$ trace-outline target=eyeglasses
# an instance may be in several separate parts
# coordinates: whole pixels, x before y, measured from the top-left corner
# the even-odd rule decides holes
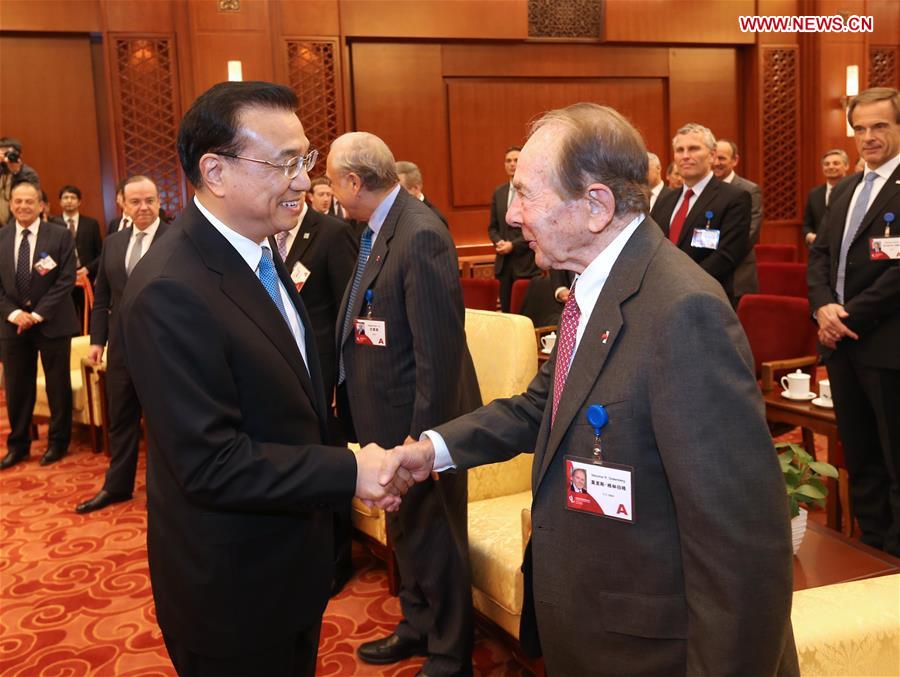
[[[276,168],[281,169],[285,177],[289,179],[294,179],[299,175],[302,169],[308,172],[314,167],[318,158],[318,150],[312,149],[304,156],[296,156],[288,160],[286,163],[280,164],[230,153],[222,152],[215,153],[222,156],[254,162],[267,165]]]

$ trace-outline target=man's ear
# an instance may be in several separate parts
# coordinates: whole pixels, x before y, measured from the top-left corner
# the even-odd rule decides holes
[[[225,195],[224,175],[227,171],[224,160],[219,155],[212,153],[207,153],[200,158],[199,167],[203,186],[217,197],[221,198]]]
[[[599,183],[589,185],[586,192],[586,199],[588,207],[590,211],[589,224],[589,229],[593,232],[598,233],[604,229],[612,220],[615,212],[615,200],[610,189],[606,185]]]

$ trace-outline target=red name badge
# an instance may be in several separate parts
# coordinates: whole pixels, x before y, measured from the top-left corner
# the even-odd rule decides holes
[[[629,523],[634,522],[633,497],[633,470],[628,466],[606,463],[598,464],[568,455],[565,460],[567,488],[566,495],[566,509],[591,514]]]
[[[378,347],[387,347],[385,325],[385,321],[368,318],[358,318],[355,320],[354,333],[355,343],[362,345],[370,345]]]

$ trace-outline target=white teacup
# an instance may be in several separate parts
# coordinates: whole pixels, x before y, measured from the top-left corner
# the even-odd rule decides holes
[[[780,382],[783,389],[787,391],[789,396],[799,398],[807,397],[810,392],[810,376],[798,369],[796,372],[788,374],[781,378]]]
[[[827,379],[818,381],[819,389],[819,397],[823,400],[830,401],[832,396],[830,384],[830,380]]]
[[[557,340],[557,336],[555,332],[551,332],[550,334],[544,335],[541,339],[541,344],[545,352],[551,352],[555,346]]]

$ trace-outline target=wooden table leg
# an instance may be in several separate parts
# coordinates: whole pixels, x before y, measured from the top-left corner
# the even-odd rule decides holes
[[[841,531],[841,521],[842,517],[840,507],[838,483],[835,479],[828,478],[826,484],[828,488],[828,494],[826,500],[826,522],[827,526],[838,531]],[[837,457],[837,450],[838,440],[836,434],[832,433],[827,435],[827,462],[834,465]]]

